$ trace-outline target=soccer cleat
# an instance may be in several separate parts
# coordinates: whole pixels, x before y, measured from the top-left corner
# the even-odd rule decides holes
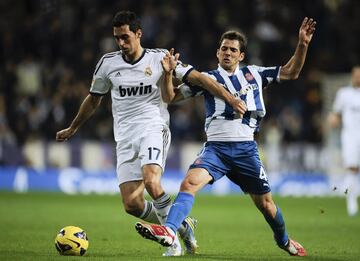
[[[194,232],[196,228],[197,224],[197,220],[195,218],[191,217],[186,217],[182,224],[184,225],[185,229],[186,230],[182,233],[179,233],[181,238],[183,241],[186,248],[186,253],[189,254],[196,254],[197,249],[198,247],[197,242],[195,238]]]
[[[182,248],[180,243],[178,237],[176,236],[174,241],[172,245],[168,247],[167,248],[167,249],[163,254],[162,256],[182,256],[183,254]]]
[[[148,239],[152,240],[164,246],[168,247],[172,245],[174,243],[176,235],[175,234],[170,228],[161,225],[153,224],[147,224],[139,222],[137,222],[135,226],[136,229],[139,234],[145,238]]]
[[[290,254],[290,255],[295,256],[305,256],[307,255],[306,251],[302,245],[294,240],[293,240],[289,238],[288,243],[284,246],[280,246],[280,248],[284,250]]]

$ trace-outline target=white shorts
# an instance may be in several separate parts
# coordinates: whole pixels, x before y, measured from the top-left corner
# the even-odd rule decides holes
[[[342,154],[344,167],[348,168],[351,167],[360,167],[360,134],[357,132],[342,131],[341,135],[342,143]]]
[[[117,142],[116,152],[117,156],[117,176],[120,184],[130,181],[143,180],[142,171],[142,166],[149,164],[158,164],[164,171],[167,153],[170,146],[171,138],[169,127],[167,125],[159,124],[149,126],[139,135],[133,135],[133,137],[125,141]]]

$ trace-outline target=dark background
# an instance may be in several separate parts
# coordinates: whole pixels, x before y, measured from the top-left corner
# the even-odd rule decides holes
[[[326,74],[350,72],[352,66],[360,63],[360,2],[343,0],[323,1],[319,0],[291,1],[274,0],[268,1],[201,1],[197,0],[167,1],[144,1],[134,0],[112,1],[63,1],[57,0],[7,1],[0,2],[0,139],[3,149],[21,151],[21,147],[30,140],[54,141],[56,132],[69,125],[75,115],[82,100],[88,93],[93,71],[98,60],[103,54],[117,49],[112,37],[111,17],[119,10],[134,10],[142,20],[143,31],[142,44],[145,48],[173,48],[180,53],[182,62],[193,64],[196,69],[206,71],[217,67],[216,52],[219,38],[224,31],[235,28],[243,31],[248,37],[249,43],[245,63],[265,66],[284,65],[291,56],[296,46],[299,26],[305,16],[312,17],[317,21],[317,28],[309,50],[306,63],[298,80],[271,86],[265,93],[267,116],[262,123],[262,132],[266,132],[271,128],[276,127],[283,143],[301,142],[321,145],[324,141],[321,86],[322,77]],[[204,111],[202,101],[195,99],[184,105],[170,106],[173,143],[206,140],[203,131]],[[97,112],[76,135],[75,139],[94,139],[106,142],[113,141],[110,94]],[[1,164],[6,164],[6,160],[0,160]]]

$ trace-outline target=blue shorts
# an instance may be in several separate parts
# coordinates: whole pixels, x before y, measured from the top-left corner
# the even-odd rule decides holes
[[[245,141],[243,142],[207,142],[198,157],[190,167],[190,169],[197,168],[205,168],[214,179],[209,183],[211,184],[215,182],[226,175],[229,179],[240,187],[244,193],[247,193],[261,195],[271,191],[267,178],[265,170],[260,160],[258,152],[256,141]]]

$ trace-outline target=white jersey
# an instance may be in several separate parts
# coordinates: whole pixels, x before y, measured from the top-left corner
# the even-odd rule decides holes
[[[218,81],[232,94],[236,97],[241,99],[246,103],[247,111],[241,119],[230,105],[221,99],[214,96],[207,91],[199,87],[193,86],[183,85],[179,88],[185,98],[190,96],[203,95],[205,99],[206,113],[205,129],[208,141],[228,141],[233,142],[254,140],[253,133],[259,130],[259,124],[261,120],[266,114],[265,105],[263,100],[262,89],[269,85],[270,83],[279,81],[279,77],[280,67],[261,67],[252,65],[241,68],[237,67],[233,74],[227,73],[222,67],[218,66],[219,69],[207,72],[207,75]]]
[[[334,104],[334,109],[333,107],[334,112],[341,114],[342,118],[342,126],[344,133],[349,131],[358,133],[360,128],[360,88],[357,88],[349,86],[341,88],[337,93]]]
[[[167,106],[162,100],[160,90],[160,85],[163,79],[162,75],[163,71],[161,61],[167,51],[163,49],[144,49],[143,53],[139,59],[131,63],[126,61],[121,51],[105,54],[100,60],[97,65],[94,73],[90,91],[93,94],[104,95],[111,89],[112,105],[112,111],[114,123],[114,131],[115,141],[123,140],[137,133],[141,133],[148,124],[156,122],[160,124],[168,124],[169,118],[169,114],[167,110]],[[191,66],[179,63],[175,70],[175,77],[181,80],[185,79],[187,75],[191,70]]]

